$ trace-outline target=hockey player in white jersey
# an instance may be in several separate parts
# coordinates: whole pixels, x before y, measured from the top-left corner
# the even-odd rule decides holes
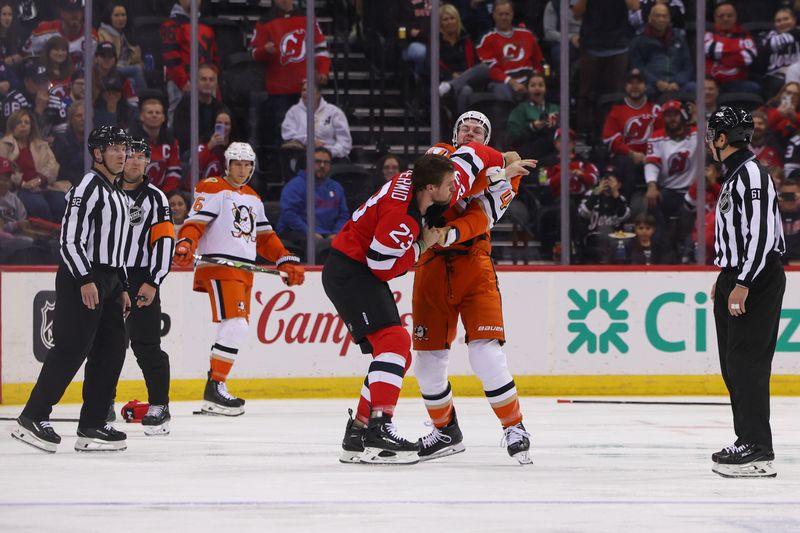
[[[258,194],[247,185],[255,170],[256,155],[248,143],[234,142],[225,151],[226,175],[219,177],[210,177],[198,183],[192,208],[180,232],[174,260],[178,266],[191,266],[195,251],[206,257],[227,259],[254,264],[258,255],[276,264],[277,268],[289,274],[286,281],[289,286],[303,284],[304,271],[297,258],[285,248],[266,217],[262,201]],[[194,291],[207,292],[211,303],[213,321],[219,324],[215,341],[211,348],[210,364],[202,408],[202,412],[228,416],[242,415],[245,401],[230,394],[225,383],[248,329],[248,324],[253,273],[240,269],[214,264],[199,264],[195,270]]]

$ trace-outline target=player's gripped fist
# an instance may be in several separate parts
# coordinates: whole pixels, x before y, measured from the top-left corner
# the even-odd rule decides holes
[[[193,259],[194,244],[192,240],[184,237],[177,242],[173,261],[176,266],[187,267],[192,265]]]
[[[304,268],[300,265],[298,256],[283,256],[277,262],[277,269],[287,274],[287,278],[284,279],[284,283],[289,286],[301,285],[304,281]]]

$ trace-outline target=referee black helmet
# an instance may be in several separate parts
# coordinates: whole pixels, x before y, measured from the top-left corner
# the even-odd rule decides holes
[[[140,152],[145,154],[148,160],[151,158],[151,148],[148,142],[141,138],[136,137],[132,137],[129,141],[129,148],[130,152]]]
[[[725,133],[730,144],[738,141],[749,143],[752,137],[754,127],[754,123],[751,114],[744,109],[736,107],[722,106],[708,119],[707,134],[707,141],[713,142],[718,138],[721,133]]]
[[[94,149],[97,148],[104,152],[107,147],[111,145],[117,145],[121,144],[129,147],[130,139],[124,129],[112,126],[101,126],[92,130],[88,138],[88,149],[90,154],[94,157]]]

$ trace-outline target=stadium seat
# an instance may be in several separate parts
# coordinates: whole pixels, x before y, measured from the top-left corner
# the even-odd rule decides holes
[[[331,171],[330,177],[341,184],[344,189],[348,208],[351,212],[362,204],[374,193],[372,176],[370,172],[359,165],[342,163],[333,165]]]

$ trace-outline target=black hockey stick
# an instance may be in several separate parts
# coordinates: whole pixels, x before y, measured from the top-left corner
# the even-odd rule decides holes
[[[279,270],[261,267],[248,263],[230,259],[194,254],[195,262],[200,262],[225,266],[244,270],[252,272],[263,273],[280,276],[283,279],[288,279],[288,273]]]
[[[665,401],[644,401],[622,400],[582,400],[558,399],[556,403],[569,404],[621,404],[644,405],[669,405],[692,406],[729,406],[732,404],[725,402],[687,402]]]
[[[54,422],[75,422],[75,423],[79,422],[79,418],[51,418],[47,421]],[[18,417],[10,417],[0,416],[0,421],[16,421]]]

